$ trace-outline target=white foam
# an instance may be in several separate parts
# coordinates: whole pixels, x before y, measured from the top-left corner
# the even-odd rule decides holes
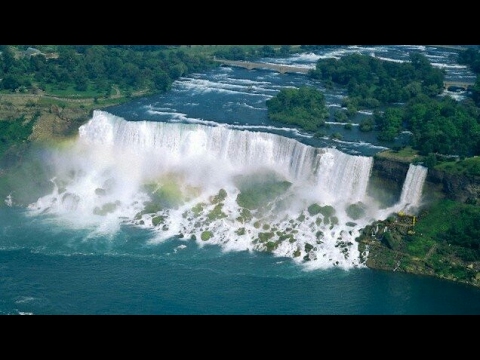
[[[271,251],[275,256],[292,258],[307,269],[337,267],[346,269],[362,266],[355,239],[361,229],[379,216],[388,216],[388,212],[366,193],[373,161],[372,157],[350,155],[333,148],[315,148],[275,134],[235,129],[225,126],[137,121],[132,122],[97,109],[89,122],[80,127],[78,139],[70,148],[51,152],[51,161],[55,165],[54,190],[29,206],[32,214],[50,213],[66,225],[93,228],[95,232],[115,233],[124,222],[154,230],[156,234],[151,240],[151,245],[178,236],[187,241],[194,241],[199,246],[216,245],[227,251]],[[237,200],[242,188],[240,178],[255,188],[257,177],[289,182],[291,186],[276,196],[261,203],[263,209],[250,209],[251,219],[247,219]],[[404,186],[416,188],[410,192],[406,190],[401,203],[418,204],[421,192],[418,168],[414,168],[413,179]],[[166,198],[175,200],[171,204],[144,211],[147,204],[162,192]],[[334,214],[309,214],[308,207],[313,204],[334,208]],[[354,204],[364,207],[364,214],[355,220],[349,217],[347,208]],[[219,202],[213,200],[222,188],[226,197]],[[155,188],[144,186],[153,183]]]

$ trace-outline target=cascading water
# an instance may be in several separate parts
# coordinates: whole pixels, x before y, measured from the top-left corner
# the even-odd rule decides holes
[[[196,242],[200,246],[208,244],[221,246],[225,250],[269,251],[277,256],[291,258],[309,268],[326,268],[337,266],[345,269],[362,266],[355,240],[362,228],[383,214],[376,201],[368,196],[366,191],[373,162],[373,157],[349,155],[332,148],[314,148],[292,139],[268,133],[235,130],[220,126],[139,121],[130,122],[103,111],[95,111],[91,120],[79,128],[79,137],[71,148],[53,153],[52,160],[56,166],[53,191],[29,206],[33,214],[44,213],[53,214],[63,222],[84,227],[90,226],[96,231],[115,231],[123,224],[150,228],[157,232],[151,244],[174,237]],[[414,168],[408,178],[400,203],[417,204],[421,194],[421,169]]]
[[[427,174],[428,170],[425,166],[410,164],[407,173],[403,186],[399,202],[398,207],[407,211],[415,211],[421,204],[421,202],[423,187]]]

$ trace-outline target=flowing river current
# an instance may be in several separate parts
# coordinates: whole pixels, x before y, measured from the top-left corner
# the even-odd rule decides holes
[[[40,150],[37,158],[43,171],[31,175],[46,177],[43,191],[26,204],[21,204],[22,194],[35,191],[21,186],[4,200],[8,206],[0,208],[0,314],[480,314],[480,290],[438,279],[368,269],[362,261],[355,239],[365,225],[399,211],[415,212],[422,203],[422,190],[427,172],[423,166],[410,166],[401,191],[385,200],[370,182],[374,154],[389,146],[376,140],[374,133],[361,133],[356,126],[347,131],[342,124],[329,121],[328,133],[341,133],[341,140],[334,140],[327,134],[321,138],[268,120],[265,102],[283,88],[308,84],[323,90],[330,110],[338,109],[345,94],[340,90],[326,90],[303,74],[281,74],[273,71],[223,67],[179,79],[168,93],[135,100],[123,105],[95,111],[91,119],[80,127],[76,139]],[[262,61],[310,67],[321,57],[338,57],[351,52],[360,52],[392,61],[406,61],[410,51],[421,51],[436,66],[444,67],[450,79],[474,79],[473,75],[452,60],[452,50],[417,46],[394,46],[350,47],[332,47],[283,59],[266,59]],[[356,124],[370,113],[366,112],[355,117]],[[396,141],[407,141],[408,133]],[[460,98],[462,93],[446,94]]]

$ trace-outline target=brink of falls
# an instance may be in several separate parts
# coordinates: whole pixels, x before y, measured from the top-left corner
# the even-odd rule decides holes
[[[226,251],[268,251],[279,257],[291,258],[308,269],[338,266],[345,269],[362,266],[355,239],[363,227],[396,211],[419,206],[426,173],[425,167],[410,165],[400,198],[394,206],[385,207],[367,193],[373,161],[372,157],[350,155],[332,148],[315,148],[286,137],[268,133],[236,130],[220,126],[139,121],[129,121],[97,109],[89,122],[79,128],[79,137],[69,147],[50,151],[49,160],[53,166],[52,191],[28,206],[32,214],[51,214],[61,223],[76,227],[90,227],[93,232],[116,232],[120,226],[135,226],[151,228],[155,235],[151,240],[152,244],[175,237],[188,241],[195,241],[199,246],[218,245]]]

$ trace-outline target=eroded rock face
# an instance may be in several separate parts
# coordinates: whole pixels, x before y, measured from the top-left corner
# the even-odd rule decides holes
[[[433,169],[429,169],[426,181],[435,184],[441,184],[444,194],[453,200],[475,204],[480,203],[480,177],[476,176],[464,175],[450,174],[446,172]]]
[[[480,177],[468,175],[452,174],[442,171],[429,168],[426,179],[426,185],[439,190],[447,197],[455,201],[466,202],[474,204],[480,204]],[[384,158],[376,157],[372,169],[374,175],[391,182],[396,182],[399,187],[403,184],[410,163]]]
[[[44,141],[60,139],[76,134],[79,125],[88,119],[88,112],[81,109],[65,109],[58,113],[58,107],[56,107],[57,111],[52,105],[52,112],[46,111],[40,112],[40,117],[36,120],[30,140],[35,141]]]
[[[397,182],[403,183],[404,180],[408,171],[409,166],[409,162],[402,162],[383,158],[375,157],[372,170],[374,172],[379,176],[383,178]]]

